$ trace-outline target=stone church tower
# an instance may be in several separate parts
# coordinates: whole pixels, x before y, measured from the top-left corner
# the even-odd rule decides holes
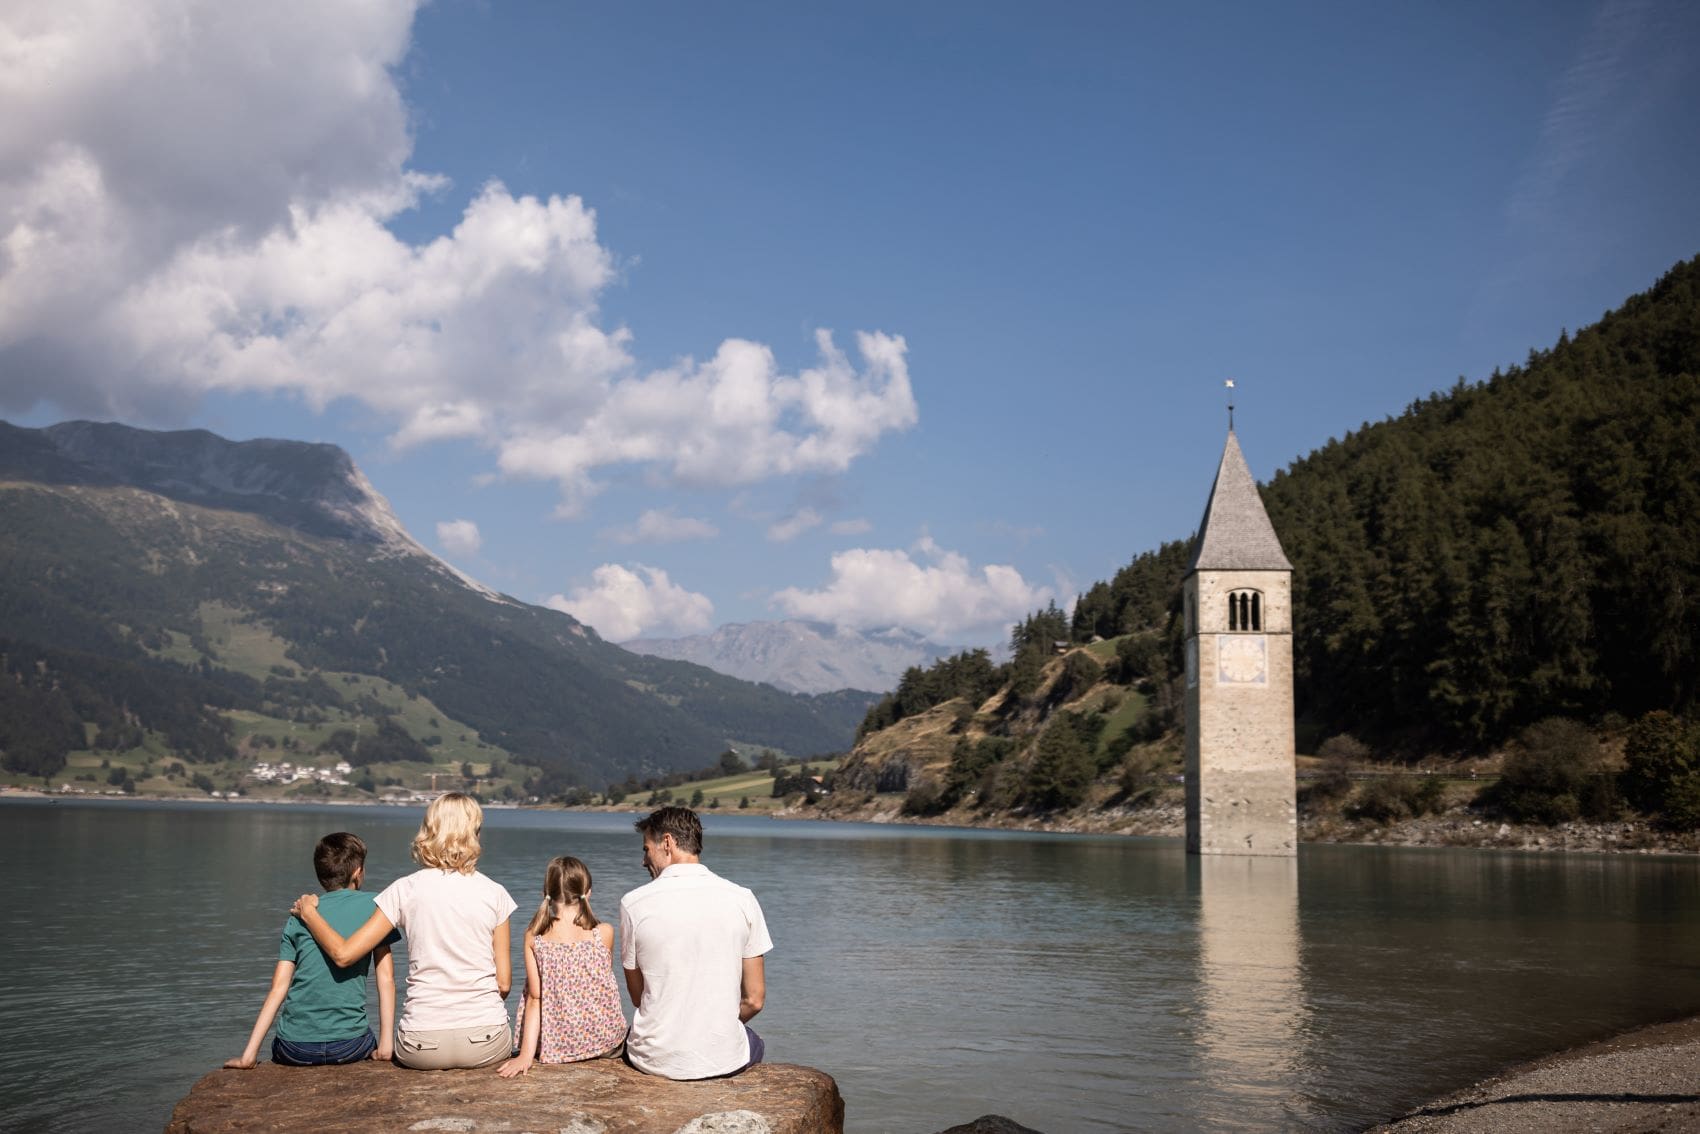
[[[1186,663],[1186,829],[1189,854],[1291,856],[1296,854],[1295,756],[1290,564],[1283,552],[1231,427],[1183,583]]]

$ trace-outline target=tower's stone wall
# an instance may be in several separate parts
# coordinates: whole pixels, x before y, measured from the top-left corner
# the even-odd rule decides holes
[[[1183,586],[1186,606],[1186,731],[1187,847],[1193,854],[1292,855],[1296,853],[1295,758],[1290,570],[1197,570],[1187,576]],[[1229,594],[1250,591],[1259,596],[1257,628],[1230,627]]]

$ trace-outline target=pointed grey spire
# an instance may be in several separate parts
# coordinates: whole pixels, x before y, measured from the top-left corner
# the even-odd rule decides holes
[[[1200,570],[1293,570],[1284,554],[1234,433],[1230,429],[1219,467],[1196,539],[1188,572]]]

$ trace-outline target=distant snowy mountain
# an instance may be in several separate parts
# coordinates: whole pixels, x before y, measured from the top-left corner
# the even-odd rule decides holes
[[[819,693],[850,689],[881,693],[892,690],[908,667],[929,665],[937,659],[959,652],[959,648],[939,645],[898,627],[861,633],[818,622],[788,620],[725,624],[710,634],[673,639],[642,639],[621,643],[627,649],[637,653],[699,664],[727,675],[770,684],[788,692]]]

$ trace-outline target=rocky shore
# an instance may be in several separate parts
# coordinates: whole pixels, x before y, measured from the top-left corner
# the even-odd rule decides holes
[[[1373,1134],[1626,1134],[1700,1130],[1700,1016],[1635,1030],[1603,1041],[1507,1069],[1458,1092],[1427,1104],[1389,1123],[1373,1128]]]
[[[1700,854],[1700,832],[1667,832],[1645,821],[1573,822],[1553,827],[1506,823],[1459,806],[1444,813],[1384,824],[1366,820],[1349,820],[1338,815],[1300,818],[1301,842],[1412,847],[1457,847],[1542,852]],[[980,813],[963,807],[925,818],[902,814],[902,795],[857,795],[810,805],[796,804],[763,814],[776,819],[854,822],[995,829],[1075,834],[1179,838],[1184,837],[1184,808],[1178,800],[1135,808],[1113,807],[1044,815],[1015,812]],[[627,803],[618,805],[523,808],[530,809],[645,814],[651,807]],[[14,789],[0,793],[0,800],[58,798],[47,793]],[[184,799],[169,802],[258,805],[275,801]],[[315,805],[345,803],[350,801],[315,801]]]
[[[1366,820],[1349,820],[1337,815],[1301,817],[1299,834],[1302,842],[1413,847],[1457,847],[1542,852],[1700,853],[1700,832],[1668,832],[1645,821],[1575,822],[1553,827],[1506,823],[1459,805],[1443,813],[1384,824]],[[776,818],[799,820],[831,820],[1090,834],[1181,838],[1185,832],[1184,806],[1177,799],[1137,808],[1103,808],[1048,815],[1029,815],[1016,812],[983,813],[960,807],[936,816],[918,817],[903,814],[901,795],[862,795],[792,806],[773,813]]]

